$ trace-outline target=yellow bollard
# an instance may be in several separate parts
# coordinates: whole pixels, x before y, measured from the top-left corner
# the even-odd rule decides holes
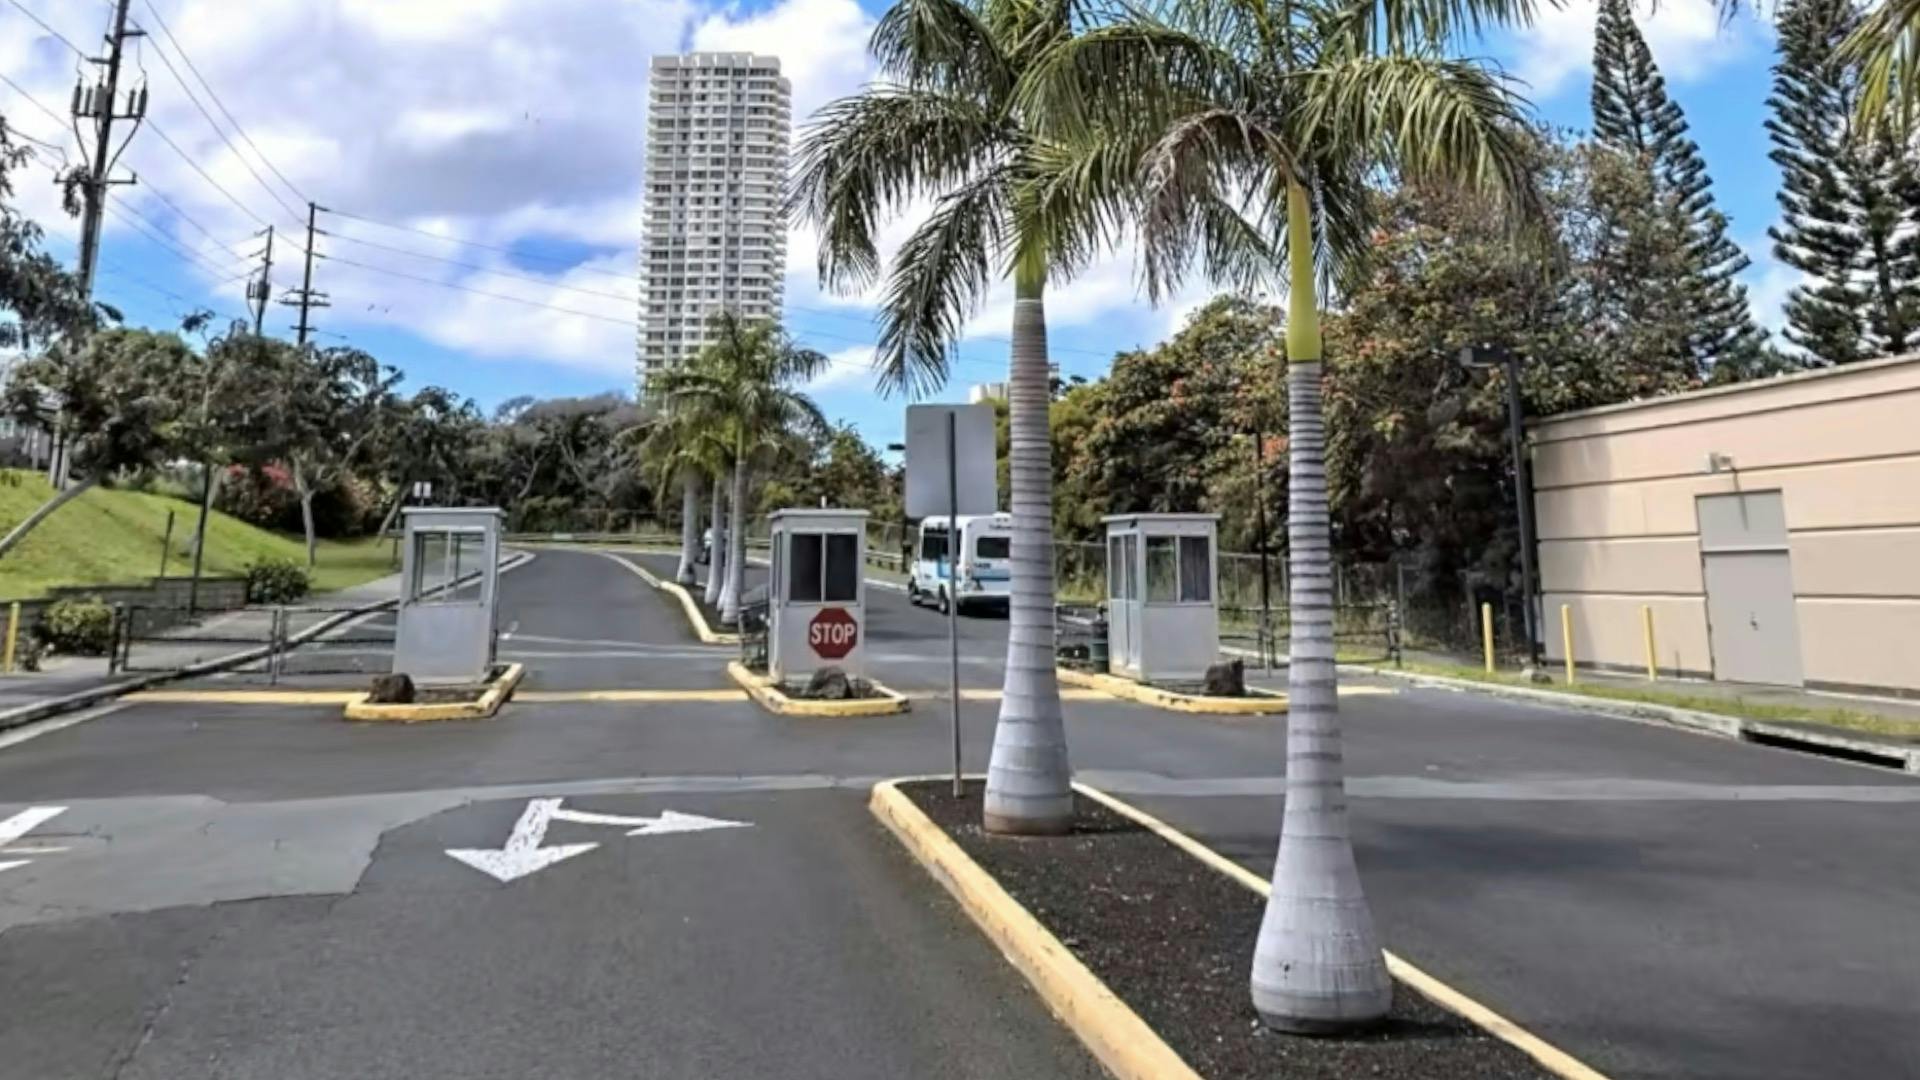
[[[1560,609],[1563,633],[1563,647],[1566,681],[1570,686],[1574,681],[1575,667],[1573,635],[1570,604],[1563,604]]]
[[[1492,608],[1490,603],[1482,603],[1481,608],[1485,670],[1489,674],[1495,673],[1495,653],[1494,630]]]
[[[1650,605],[1642,605],[1647,677],[1649,681],[1657,681],[1657,655],[1653,613]]]
[[[21,608],[18,601],[11,603],[4,645],[4,656],[0,660],[0,668],[7,674],[13,673],[15,666],[15,655]]]

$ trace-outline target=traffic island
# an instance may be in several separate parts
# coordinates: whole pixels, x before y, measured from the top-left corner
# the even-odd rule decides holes
[[[786,716],[829,718],[834,717],[866,717],[899,714],[909,711],[911,702],[905,696],[880,684],[861,679],[845,679],[845,690],[834,689],[832,697],[818,696],[820,691],[796,684],[784,684],[767,675],[754,672],[738,660],[728,664],[728,674],[755,701],[770,712]]]
[[[489,718],[495,715],[524,675],[524,665],[513,663],[494,667],[482,683],[411,688],[411,702],[375,702],[370,694],[362,694],[345,704],[344,717],[350,721],[409,723],[433,721]]]
[[[1057,677],[1061,684],[1099,691],[1113,697],[1179,712],[1223,716],[1256,716],[1285,714],[1288,710],[1288,698],[1283,694],[1251,686],[1245,687],[1245,695],[1231,696],[1213,695],[1197,692],[1200,687],[1177,687],[1138,682],[1121,676],[1067,667],[1057,667]]]
[[[971,781],[957,800],[947,780],[885,781],[874,788],[871,808],[968,913],[1106,1068],[1118,1078],[1368,1078],[1440,1080],[1498,1078],[1601,1080],[1598,1074],[1390,954],[1389,963],[1398,981],[1391,1015],[1361,1035],[1307,1038],[1273,1031],[1261,1022],[1249,998],[1250,965],[1265,901],[1224,859],[1115,799],[1076,785],[1074,830],[1060,837],[993,837],[980,829],[982,782]]]

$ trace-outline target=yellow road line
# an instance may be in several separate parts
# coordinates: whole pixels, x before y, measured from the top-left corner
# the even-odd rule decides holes
[[[290,705],[343,704],[359,700],[365,696],[364,690],[310,691],[290,690],[209,690],[175,689],[138,691],[124,695],[124,700],[132,702],[161,703]]]
[[[734,702],[748,699],[745,691],[737,689],[604,689],[600,690],[554,690],[522,691],[515,694],[513,701],[532,703],[579,702],[648,703],[696,702]]]
[[[1608,1080],[1605,1076],[1512,1021],[1433,976],[1391,951],[1383,952],[1390,974],[1425,996],[1534,1058],[1538,1063],[1564,1080]],[[1269,894],[1271,886],[1267,880],[1152,815],[1100,790],[1075,782],[1074,789],[1129,818],[1264,897]]]

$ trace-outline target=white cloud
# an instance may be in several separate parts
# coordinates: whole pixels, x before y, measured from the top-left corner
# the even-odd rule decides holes
[[[291,182],[291,191],[237,137],[238,152],[219,137],[176,82],[161,53],[191,82],[193,76],[158,25],[136,4],[135,20],[150,35],[135,46],[130,70],[150,88],[150,117],[121,160],[121,173],[141,180],[116,195],[205,262],[134,267],[156,284],[191,296],[211,287],[227,312],[242,310],[242,274],[264,223],[278,227],[276,283],[283,290],[296,280],[307,196],[342,213],[325,215],[316,284],[335,299],[318,321],[327,332],[395,329],[476,359],[527,359],[624,380],[633,368],[634,251],[641,233],[647,57],[689,47],[777,54],[793,87],[795,136],[818,106],[861,89],[874,75],[865,48],[874,19],[856,0],[779,0],[758,9],[703,0],[250,0],[241,19],[230,0],[152,0],[167,26],[257,146]],[[1049,293],[1054,342],[1063,355],[1116,324],[1151,337],[1165,325],[1138,294],[1130,249]],[[76,69],[72,53],[0,2],[0,67],[56,113],[64,113]],[[797,319],[809,308],[840,312],[831,334],[870,342],[872,296],[833,296],[818,288],[813,234],[796,227],[790,237],[787,298]],[[31,169],[17,176],[16,203],[57,237],[55,252],[68,257],[77,226],[61,212],[49,172]],[[99,41],[107,6],[23,0],[83,48]],[[66,123],[40,114],[0,86],[0,115],[28,134],[74,148]],[[1012,293],[1002,283],[967,332],[975,344],[1009,331]],[[841,349],[818,386],[869,382],[871,348]],[[108,217],[105,264],[130,264],[137,239],[123,220]],[[436,241],[436,236],[513,249],[574,250],[575,266]],[[931,207],[928,201],[885,227],[881,247],[889,257]],[[971,357],[954,381],[986,379],[998,364]],[[433,236],[382,229],[346,214],[404,224]],[[462,264],[357,246],[353,238]],[[213,180],[168,149],[162,132]],[[1183,292],[1166,310],[1181,311],[1193,299]]]
[[[875,349],[865,346],[855,346],[829,354],[827,368],[808,383],[806,388],[811,394],[827,389],[854,384],[872,383]]]
[[[1759,19],[1743,18],[1723,26],[1714,0],[1661,0],[1656,4],[1638,6],[1636,13],[1642,32],[1663,74],[1672,82],[1696,81],[1715,69],[1738,60],[1765,31]],[[1591,71],[1597,0],[1567,0],[1565,4],[1540,6],[1534,25],[1513,33],[1513,73],[1526,84],[1530,95],[1542,99],[1553,96],[1574,77]]]
[[[1764,245],[1756,245],[1761,253],[1753,256],[1752,267],[1742,276],[1748,291],[1749,307],[1758,323],[1778,336],[1786,326],[1786,302],[1790,293],[1805,280],[1804,275],[1796,269],[1774,259],[1766,250]]]

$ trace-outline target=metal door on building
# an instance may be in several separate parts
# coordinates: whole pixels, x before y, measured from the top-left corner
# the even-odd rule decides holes
[[[1696,497],[1714,677],[1721,680],[1795,686],[1804,684],[1789,542],[1781,491],[1774,490]]]
[[[1138,676],[1140,667],[1139,612],[1141,591],[1138,576],[1139,536],[1132,534],[1110,536],[1107,572],[1109,599],[1109,670],[1126,672]]]

